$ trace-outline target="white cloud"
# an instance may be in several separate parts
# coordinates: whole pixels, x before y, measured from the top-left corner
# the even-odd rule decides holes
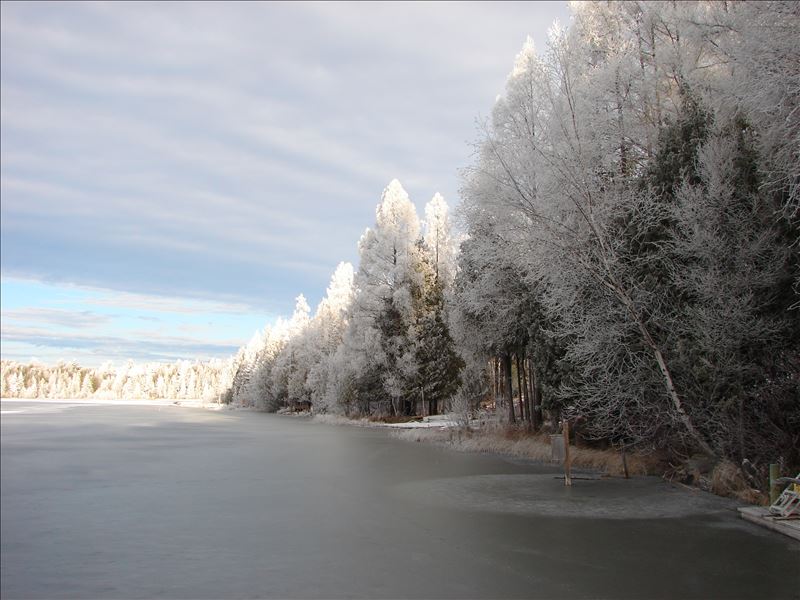
[[[452,206],[457,202],[458,169],[468,164],[477,114],[488,112],[526,35],[532,32],[540,49],[545,46],[545,31],[554,17],[566,14],[562,3],[1,3],[2,82],[0,111],[3,272],[97,285],[87,301],[88,310],[98,303],[178,313],[188,304],[181,296],[236,299],[237,310],[288,304],[297,292],[321,295],[330,272],[339,260],[354,260],[359,232],[371,224],[381,191],[389,180],[399,177],[420,208],[438,190]],[[114,293],[109,288],[160,290],[172,298]],[[289,286],[297,287],[284,298],[266,296]]]
[[[51,302],[72,303],[79,301],[87,305],[101,306],[138,311],[177,313],[239,314],[254,311],[253,307],[245,303],[235,302],[217,301],[193,297],[167,296],[128,292],[94,286],[71,283],[49,283],[40,279],[17,277],[3,275],[2,280],[3,285],[12,286],[16,284],[42,286],[48,287],[47,294]],[[34,310],[26,307],[26,311]]]
[[[124,292],[82,285],[52,284],[3,276],[4,301],[0,331],[3,359],[25,360],[32,355],[42,356],[51,362],[60,358],[80,357],[82,362],[94,364],[104,358],[135,358],[139,360],[174,360],[180,358],[204,360],[213,357],[229,357],[251,334],[255,323],[259,326],[275,320],[275,316],[257,312],[252,306],[236,302],[215,301],[186,297],[164,296]],[[19,306],[19,297],[26,292],[37,306]]]
[[[228,303],[193,298],[167,297],[94,288],[87,286],[71,286],[88,293],[85,302],[90,305],[94,305],[138,311],[178,313],[185,314],[201,313],[222,314],[236,314],[244,312],[252,312],[253,308],[245,304],[232,302]]]
[[[14,310],[2,310],[2,323],[24,322],[42,323],[76,329],[94,328],[108,323],[110,319],[109,315],[99,314],[86,310],[69,310],[53,308],[28,307]]]
[[[183,359],[206,360],[210,358],[225,358],[235,353],[241,343],[200,340],[191,337],[163,336],[151,332],[150,335],[138,337],[128,335],[122,336],[103,336],[38,328],[15,327],[2,325],[3,359],[20,360],[20,351],[14,349],[33,347],[58,351],[61,357],[67,351],[76,351],[97,356],[118,359],[133,358],[139,360],[172,361]]]

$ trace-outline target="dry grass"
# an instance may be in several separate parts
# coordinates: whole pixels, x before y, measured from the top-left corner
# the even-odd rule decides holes
[[[455,429],[441,430],[406,430],[395,432],[393,436],[410,441],[434,443],[463,451],[503,454],[544,463],[551,463],[551,445],[549,436],[540,434],[532,435],[520,430],[497,427],[486,427],[477,432],[461,432]],[[621,453],[613,450],[602,450],[570,446],[571,463],[574,467],[591,470],[614,476],[625,475]],[[630,475],[660,474],[660,461],[653,457],[635,453],[627,453],[628,470]]]
[[[460,432],[454,429],[442,430],[404,430],[393,433],[396,437],[410,441],[434,443],[462,451],[502,454],[552,464],[549,435],[529,435],[522,430],[490,425],[473,432]],[[693,485],[718,495],[733,498],[745,503],[764,506],[768,504],[768,496],[761,491],[750,487],[737,466],[732,462],[725,460],[715,465],[707,476],[695,472]],[[621,454],[614,450],[603,450],[581,447],[570,446],[571,463],[575,467],[603,473],[612,476],[624,476],[624,469]],[[656,456],[637,453],[628,453],[627,458],[629,476],[644,475],[664,476],[666,463]]]
[[[479,428],[467,431],[457,428],[428,428],[396,429],[391,432],[392,437],[408,441],[430,443],[466,452],[491,453],[516,457],[547,464],[555,464],[551,459],[551,444],[549,434],[530,434],[521,428],[510,427],[488,420],[481,422]],[[732,462],[725,460],[718,463],[708,472],[693,471],[693,485],[721,496],[731,497],[746,503],[758,505],[768,505],[768,498],[766,494],[749,486],[738,467]],[[612,449],[604,450],[570,445],[571,463],[573,467],[590,470],[612,476],[623,476],[625,472],[621,452]],[[665,476],[668,464],[657,455],[629,452],[626,456],[629,476],[650,475]],[[376,419],[363,418],[356,420],[334,415],[315,415],[314,420],[330,424],[375,427],[379,425]]]
[[[749,486],[740,469],[733,462],[726,460],[722,460],[713,469],[710,476],[710,483],[711,491],[718,495],[734,498],[751,504],[762,505],[768,505],[768,498],[764,493]]]
[[[374,423],[365,418],[356,419],[352,419],[342,415],[326,413],[315,413],[313,417],[314,422],[327,424],[330,425],[340,425],[368,427],[374,426]]]
[[[396,415],[392,416],[388,415],[371,415],[364,418],[371,423],[388,423],[393,424],[414,422],[418,421],[422,421],[422,417],[416,416]]]

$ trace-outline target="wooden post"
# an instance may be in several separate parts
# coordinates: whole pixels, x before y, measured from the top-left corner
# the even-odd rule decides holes
[[[779,465],[773,463],[769,465],[769,490],[770,504],[774,504],[780,494],[780,487],[776,480],[780,477]]]
[[[565,475],[565,486],[571,486],[570,461],[569,438],[569,423],[567,419],[564,419],[563,424],[564,449],[565,451],[564,463]]]

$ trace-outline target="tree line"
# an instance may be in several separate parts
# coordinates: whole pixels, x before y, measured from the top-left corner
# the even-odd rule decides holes
[[[40,364],[28,364],[4,360],[0,364],[0,397],[11,398],[85,399],[156,399],[221,401],[223,396],[230,388],[232,377],[232,359],[200,362],[180,361],[173,363],[135,363],[130,360],[118,367],[109,362],[97,368],[83,367],[74,362],[59,362],[51,366]]]
[[[231,399],[272,409],[298,400],[349,414],[409,415],[436,412],[448,403],[471,406],[488,397],[500,398],[509,421],[524,421],[532,430],[565,417],[578,423],[583,437],[600,443],[662,448],[742,459],[800,461],[799,246],[800,52],[800,10],[797,2],[729,3],[604,2],[576,4],[569,29],[553,28],[546,52],[539,54],[528,39],[478,137],[475,162],[464,170],[459,219],[464,240],[454,245],[445,204],[438,198],[428,206],[422,235],[414,207],[396,180],[386,188],[376,213],[376,225],[362,236],[358,271],[342,265],[314,319],[301,301],[292,320],[264,334],[260,348],[244,348]]]
[[[211,388],[226,402],[273,411],[289,406],[312,406],[315,411],[400,418],[452,410],[468,412],[482,403],[498,403],[505,419],[533,430],[554,429],[562,418],[576,423],[583,438],[599,444],[666,449],[683,457],[698,451],[711,456],[800,464],[800,141],[800,2],[604,2],[575,4],[570,28],[553,27],[546,51],[538,53],[528,39],[490,113],[480,125],[473,163],[464,169],[460,204],[454,219],[438,193],[426,206],[423,220],[398,181],[389,182],[376,209],[375,222],[360,238],[358,267],[340,263],[313,317],[304,296],[298,296],[295,313],[260,332],[215,374]]]
[[[468,240],[462,245],[456,282],[456,311],[469,334],[459,340],[478,359],[494,355],[508,381],[510,356],[527,358],[532,365],[534,417],[537,405],[580,422],[584,436],[604,442],[662,447],[741,459],[800,461],[800,320],[798,316],[798,235],[800,163],[800,45],[800,7],[797,2],[605,3],[578,4],[570,30],[554,29],[547,52],[539,56],[527,42],[481,134],[475,162],[465,172],[462,207]]]
[[[438,193],[425,207],[425,222],[421,222],[412,201],[396,179],[385,188],[376,211],[375,227],[367,229],[359,242],[360,265],[356,271],[349,263],[341,263],[333,274],[327,293],[312,318],[304,297],[299,295],[294,315],[257,335],[239,352],[230,398],[234,403],[273,411],[288,405],[307,405],[324,412],[340,412],[351,416],[364,415],[406,416],[438,413],[459,387],[463,363],[449,330],[446,298],[451,291],[455,268],[455,252],[447,204]]]

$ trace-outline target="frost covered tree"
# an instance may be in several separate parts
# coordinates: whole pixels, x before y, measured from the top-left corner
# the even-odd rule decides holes
[[[421,242],[419,270],[422,274],[422,287],[417,303],[412,331],[415,346],[414,357],[416,367],[413,396],[418,396],[423,414],[438,414],[444,407],[446,402],[454,395],[461,385],[460,373],[464,366],[464,362],[456,349],[446,318],[444,287],[451,271],[443,269],[437,269],[437,265],[448,265],[441,260],[442,254]]]
[[[759,148],[750,124],[738,121],[715,124],[697,154],[695,183],[685,177],[676,185],[670,246],[673,256],[670,282],[680,294],[671,353],[679,359],[679,384],[697,399],[705,424],[725,455],[741,459],[757,457],[767,448],[790,447],[797,442],[792,433],[800,422],[800,407],[797,402],[798,381],[797,340],[800,335],[800,319],[791,306],[795,299],[792,290],[792,269],[796,268],[797,252],[794,247],[798,230],[774,219],[783,210],[782,199],[763,184],[758,168]]]
[[[347,315],[353,299],[353,290],[354,270],[351,264],[343,262],[338,265],[331,279],[325,298],[320,302],[307,334],[308,343],[313,354],[311,358],[305,385],[315,409],[322,412],[336,411],[338,394],[338,373],[340,369],[336,364],[335,355],[342,343],[347,323]]]
[[[347,382],[342,397],[348,412],[369,413],[374,409],[392,414],[407,411],[404,394],[415,367],[413,359],[413,342],[409,334],[413,316],[413,304],[420,277],[413,270],[418,259],[416,243],[419,239],[420,223],[414,206],[399,181],[393,179],[385,189],[376,210],[376,228],[367,230],[359,242],[360,264],[354,278],[354,297],[347,330],[343,342],[342,358],[348,361],[351,366],[346,376]]]
[[[449,214],[449,208],[443,197],[437,192],[425,206],[424,235],[425,246],[431,258],[434,272],[434,280],[444,289],[448,289],[455,274],[455,263],[456,249],[453,240]]]
[[[269,328],[263,333],[257,331],[246,345],[239,350],[234,360],[236,367],[231,387],[232,399],[235,404],[241,406],[249,406],[256,401],[252,394],[250,384],[258,364],[259,353],[261,352],[270,333]]]
[[[394,179],[384,190],[372,225],[359,240],[359,268],[340,264],[313,318],[301,295],[294,316],[268,327],[224,364],[183,362],[155,367],[132,365],[91,372],[66,363],[53,368],[3,362],[3,394],[147,396],[187,397],[221,392],[236,404],[270,410],[310,400],[315,410],[361,415],[407,416],[446,410],[453,398],[464,416],[480,401],[493,396],[508,421],[555,428],[560,418],[580,418],[583,439],[669,450],[683,457],[696,452],[721,457],[800,464],[800,215],[798,190],[800,155],[800,49],[800,2],[607,2],[574,4],[570,29],[552,28],[548,49],[538,54],[529,38],[516,58],[504,89],[479,133],[474,161],[465,171],[458,216],[465,238],[456,251],[447,204],[438,193],[426,206],[423,224],[401,183]]]
[[[111,399],[189,399],[218,400],[231,385],[233,377],[232,369],[233,359],[191,363],[183,360],[178,363],[136,363],[127,360],[119,369],[108,362],[97,368],[82,367],[75,363],[59,362],[52,366],[37,364],[23,364],[12,361],[2,361],[2,393],[4,397],[19,397],[65,399],[96,398]]]
[[[341,409],[348,414],[369,414],[375,412],[391,415],[409,415],[439,410],[457,386],[460,363],[445,318],[443,291],[453,276],[453,250],[447,205],[438,193],[428,205],[425,235],[421,235],[420,224],[415,207],[398,181],[394,179],[385,189],[376,210],[376,227],[366,230],[359,243],[360,265],[353,279],[352,303],[347,315],[347,325],[338,348],[330,355],[331,390]]]
[[[567,415],[584,416],[589,434],[611,441],[683,445],[710,454],[731,455],[729,406],[736,395],[725,382],[747,362],[745,349],[757,348],[768,331],[791,340],[791,274],[797,275],[796,224],[792,219],[793,178],[781,175],[797,168],[790,151],[794,112],[781,112],[796,103],[796,71],[787,66],[796,59],[796,4],[630,3],[575,4],[575,17],[569,31],[554,29],[548,53],[539,56],[527,42],[482,134],[477,162],[468,170],[464,191],[464,212],[469,239],[462,247],[460,286],[457,280],[461,319],[483,341],[484,306],[492,315],[502,315],[511,297],[530,300],[528,341],[538,330],[553,342],[551,358],[570,367],[554,391]],[[738,355],[731,369],[705,369],[709,387],[701,392],[686,369],[703,345],[689,331],[723,331],[727,357]],[[791,386],[797,346],[780,344],[778,379]],[[510,297],[502,290],[514,287],[480,284],[503,272],[503,266],[524,281]],[[757,98],[774,98],[780,105],[774,116],[740,92],[763,86]],[[726,313],[739,315],[742,329],[718,330],[708,318]],[[776,68],[756,74],[751,56],[763,57],[775,55]],[[725,131],[738,148],[721,161],[720,136]],[[765,369],[748,386],[774,387]],[[709,260],[696,244],[702,236],[717,259]],[[777,409],[788,420],[774,422],[797,431],[796,419]],[[757,422],[756,416],[737,409],[743,421]],[[739,46],[761,47],[745,58]],[[732,194],[717,181],[738,182]],[[752,181],[747,202],[735,197],[748,187]],[[768,39],[772,25],[777,29],[777,40]]]

